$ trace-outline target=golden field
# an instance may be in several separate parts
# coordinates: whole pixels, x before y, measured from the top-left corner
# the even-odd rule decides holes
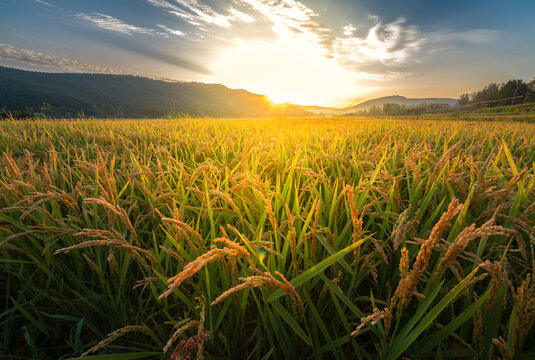
[[[535,267],[535,124],[507,122],[359,119],[176,119],[168,120],[114,120],[9,121],[0,123],[0,286],[2,290],[0,349],[4,359],[63,359],[84,356],[88,359],[259,359],[532,358],[535,353],[535,286],[531,278]]]

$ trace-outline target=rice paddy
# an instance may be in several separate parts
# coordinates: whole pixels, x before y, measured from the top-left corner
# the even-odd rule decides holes
[[[2,359],[228,359],[263,359],[531,358],[535,355],[535,285],[532,278],[535,267],[535,123],[362,119],[247,120],[173,119],[169,120],[115,120],[9,121],[0,123],[0,352]]]

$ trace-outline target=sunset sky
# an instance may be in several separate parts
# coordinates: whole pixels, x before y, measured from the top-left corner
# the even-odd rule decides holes
[[[489,83],[516,78],[528,80],[535,75],[535,0],[470,0],[458,1],[400,0],[332,0],[328,1],[256,0],[90,0],[0,0],[0,64],[25,69],[68,72],[99,72],[136,74],[178,80],[218,83],[267,95],[275,102],[289,102],[304,105],[345,106],[365,99],[396,94],[412,97],[458,97],[461,93],[473,91]]]

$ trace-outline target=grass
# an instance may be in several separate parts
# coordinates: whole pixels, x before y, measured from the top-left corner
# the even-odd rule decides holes
[[[473,111],[474,113],[489,114],[517,114],[526,115],[535,113],[535,103],[528,103],[526,104],[521,104],[509,106],[503,106],[487,108],[477,110]]]
[[[0,305],[0,352],[5,359],[65,359],[83,356],[88,359],[204,359],[298,359],[493,358],[531,358],[535,351],[535,287],[531,279],[535,266],[535,125],[529,123],[347,119],[255,120],[176,119],[128,121],[9,121],[0,123]]]
[[[523,122],[527,122],[531,123],[535,122],[535,103],[529,103],[527,104],[523,104],[493,107],[484,108],[476,110],[461,112],[449,112],[437,114],[422,114],[419,118],[429,120],[445,120],[468,121],[496,121],[503,122],[508,121]]]

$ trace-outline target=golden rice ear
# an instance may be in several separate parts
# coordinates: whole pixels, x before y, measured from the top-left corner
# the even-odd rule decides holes
[[[318,197],[316,197],[313,207],[313,209],[315,204],[314,219],[312,230],[310,236],[311,240],[310,251],[310,258],[314,261],[316,256],[317,240],[318,225],[319,219],[320,206],[320,202]]]
[[[102,197],[98,198],[98,199],[94,198],[90,198],[84,199],[84,203],[91,204],[97,204],[102,206],[107,209],[110,213],[115,214],[127,227],[132,235],[137,238],[137,234],[130,220],[126,211],[121,207],[117,203],[115,206]]]
[[[532,328],[535,324],[535,285],[531,280],[531,273],[528,273],[518,288],[513,292],[514,306],[514,312],[515,316],[514,321],[509,322],[510,331],[512,331],[512,354],[513,356],[517,355],[525,341]]]
[[[369,323],[372,325],[376,325],[379,321],[384,319],[385,325],[385,333],[388,333],[390,328],[392,317],[389,309],[386,307],[381,311],[377,308],[373,308],[373,313],[367,317],[361,318],[361,324],[349,335],[353,336],[357,336],[364,327]]]
[[[355,201],[353,189],[350,185],[346,185],[345,190],[346,195],[350,206],[350,212],[353,229],[352,239],[353,243],[360,241],[362,236],[362,230],[363,220],[359,219],[358,212]],[[360,259],[360,245],[354,251],[353,255],[354,257],[353,264],[353,268],[357,266]]]
[[[474,224],[462,230],[452,243],[451,243],[446,252],[439,262],[437,270],[435,271],[434,278],[436,282],[445,272],[445,271],[453,265],[457,258],[472,240],[486,236],[499,235],[511,235],[514,231],[506,229],[501,226],[493,226],[494,220],[493,218],[480,227],[476,229]]]
[[[240,278],[238,279],[244,282],[224,292],[210,304],[213,306],[222,301],[231,295],[248,288],[253,287],[258,287],[264,285],[266,285],[271,288],[279,288],[288,294],[294,303],[294,309],[296,314],[302,314],[304,303],[293,285],[288,281],[284,275],[275,270],[275,274],[280,277],[282,281],[278,280],[270,273],[257,271],[258,275],[251,276],[246,278]]]
[[[105,246],[109,247],[109,252],[108,261],[113,272],[117,270],[117,265],[113,251],[113,249],[119,249],[124,251],[131,255],[133,259],[149,272],[153,272],[153,268],[159,268],[160,264],[159,263],[151,252],[136,246],[129,244],[120,233],[113,229],[111,230],[113,231],[93,229],[84,229],[83,231],[73,234],[74,237],[87,238],[97,240],[86,240],[72,246],[56,250],[54,254],[68,253],[73,250],[83,249],[98,246]],[[149,260],[152,266],[149,266],[145,259]]]
[[[202,236],[189,225],[186,223],[175,218],[171,218],[163,217],[161,220],[162,222],[174,225],[177,231],[185,237],[191,250],[194,252],[195,256],[199,256],[197,248],[198,246],[203,252],[206,248]],[[196,245],[192,243],[188,235],[188,234],[196,241]]]
[[[217,248],[213,248],[204,254],[199,256],[194,260],[186,265],[179,274],[169,278],[167,280],[170,284],[165,292],[160,295],[159,299],[167,297],[179,286],[186,280],[193,276],[207,264],[211,262],[215,261],[224,257],[239,257],[247,260],[250,259],[250,254],[244,247],[226,238],[218,238],[213,241],[217,243],[222,243],[227,246],[221,249]]]
[[[244,282],[236,286],[225,291],[213,301],[210,305],[213,306],[217,304],[225,299],[231,295],[250,287],[257,287],[263,285],[261,282],[257,282],[252,279],[245,278],[245,279],[241,278],[239,279],[243,279]]]
[[[449,205],[447,210],[441,217],[432,229],[428,239],[422,244],[412,268],[405,278],[401,278],[390,303],[390,310],[392,311],[397,308],[398,314],[402,312],[404,308],[408,305],[414,295],[415,291],[420,279],[427,267],[433,250],[439,242],[443,233],[449,225],[449,223],[454,217],[461,210],[463,205],[459,203],[457,199],[453,199]]]
[[[409,272],[409,252],[405,246],[401,250],[401,255],[399,267],[400,274],[400,278],[403,279],[407,277]]]
[[[169,339],[163,349],[163,353],[167,353],[168,351],[171,347],[181,335],[189,329],[195,326],[198,326],[198,321],[194,320],[190,320],[185,324],[180,327],[176,330],[175,331]]]
[[[261,191],[256,192],[264,203],[264,205],[265,209],[268,214],[269,218],[269,220],[275,232],[279,231],[278,230],[278,225],[275,214],[273,210],[273,206],[270,197],[265,196]]]
[[[172,277],[167,280],[170,284],[165,292],[160,295],[158,299],[161,299],[169,296],[181,283],[194,275],[203,268],[206,264],[216,260],[228,254],[228,250],[215,248],[210,250],[206,253],[198,257],[193,261],[187,264],[182,271],[178,274]]]
[[[112,333],[108,334],[107,338],[103,340],[96,345],[85,352],[80,356],[84,357],[91,353],[93,353],[105,347],[120,337],[132,332],[139,332],[148,334],[151,330],[145,325],[130,325],[123,327],[112,332]]]
[[[288,227],[288,231],[287,238],[290,245],[290,249],[294,271],[297,275],[299,272],[299,267],[300,261],[297,255],[296,230],[294,224],[295,220],[288,205],[289,204],[285,204],[285,209],[287,217]]]

